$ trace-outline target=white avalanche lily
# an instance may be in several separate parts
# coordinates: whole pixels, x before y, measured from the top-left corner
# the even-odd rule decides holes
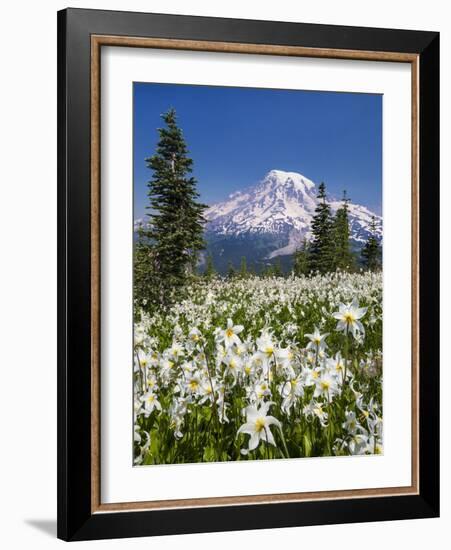
[[[337,352],[334,358],[331,357],[327,359],[327,365],[329,370],[332,374],[336,376],[340,383],[344,382],[345,370],[345,362],[342,357],[340,352]],[[349,370],[346,373],[346,378],[350,378],[351,374]]]
[[[280,393],[283,398],[281,408],[284,413],[289,414],[291,408],[297,401],[298,397],[302,397],[304,393],[303,379],[301,375],[290,379],[283,383],[280,389]]]
[[[365,431],[363,427],[358,423],[358,420],[354,411],[346,411],[345,416],[346,419],[342,426],[349,434],[353,435],[357,433],[360,433]]]
[[[315,331],[311,334],[304,334],[311,341],[307,345],[306,349],[312,348],[316,351],[320,351],[324,350],[327,346],[325,339],[330,333],[321,334],[317,327],[315,325]]]
[[[313,397],[325,397],[328,401],[332,400],[335,395],[339,392],[339,389],[336,378],[328,372],[322,372],[320,377],[315,380],[315,389]]]
[[[359,320],[366,314],[368,307],[359,308],[356,298],[352,302],[347,304],[340,303],[338,312],[334,312],[332,315],[338,322],[336,328],[337,331],[343,331],[346,335],[350,330],[355,339],[360,334],[364,335],[365,331],[363,325]]]
[[[176,361],[181,357],[183,357],[184,353],[184,351],[182,345],[178,342],[174,341],[171,347],[167,350],[168,354],[172,359]]]
[[[156,396],[152,391],[148,391],[148,392],[144,394],[141,398],[144,408],[144,414],[147,418],[155,409],[161,412],[162,408],[158,400]]]
[[[325,412],[320,402],[314,401],[312,400],[309,404],[304,406],[303,411],[304,415],[309,419],[316,417],[318,418],[322,426],[325,427],[328,425],[328,413]]]
[[[231,374],[235,383],[238,374],[241,370],[242,366],[242,361],[240,357],[232,352],[228,354],[224,360],[224,362],[227,366],[227,372]]]
[[[257,448],[261,440],[262,440],[276,447],[276,444],[270,429],[270,425],[275,425],[281,430],[281,423],[275,417],[267,415],[268,409],[274,402],[269,401],[261,404],[259,408],[255,406],[251,405],[245,408],[246,418],[246,423],[241,426],[238,430],[237,435],[241,433],[250,435],[250,437],[248,449],[241,449],[242,454],[246,454],[251,451]]]
[[[188,335],[188,336],[191,341],[191,342],[196,343],[201,339],[201,333],[197,327],[195,327],[191,329]]]
[[[351,455],[355,455],[364,454],[368,444],[368,435],[364,429],[362,433],[356,433],[351,436],[349,441],[347,445]]]
[[[240,337],[239,339],[238,334],[242,332],[244,328],[242,325],[234,325],[232,319],[229,318],[227,322],[227,328],[220,333],[221,341],[223,341],[226,348],[228,348],[235,344],[238,345],[241,343]]]
[[[150,308],[149,312],[138,310],[135,320],[134,375],[134,464],[163,464],[226,460],[241,449],[245,459],[264,459],[286,457],[377,454],[383,452],[382,363],[382,272],[343,273],[338,272],[325,275],[274,277],[269,280],[261,277],[200,279],[188,284],[186,294],[167,308]],[[168,446],[159,442],[166,437],[181,442],[174,454],[168,439]],[[366,338],[363,329],[371,331],[371,338]],[[278,435],[274,432],[281,424],[284,429]],[[216,445],[221,437],[224,445]],[[291,445],[289,452],[284,439]]]
[[[259,338],[257,338],[256,343],[258,351],[264,356],[268,358],[272,358],[276,350],[272,335],[270,332],[265,329],[262,330]]]
[[[191,376],[186,382],[186,388],[187,393],[192,394],[198,394],[201,389],[201,382],[198,376]]]

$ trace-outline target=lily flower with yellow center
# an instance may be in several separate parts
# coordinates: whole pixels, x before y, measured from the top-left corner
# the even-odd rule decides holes
[[[305,334],[305,337],[309,338],[309,342],[307,345],[306,349],[310,349],[312,348],[318,353],[323,351],[327,346],[325,340],[329,333],[321,334],[318,328],[315,326],[314,332],[311,334]]]
[[[330,400],[339,392],[338,384],[336,378],[328,372],[323,372],[320,377],[315,380],[315,389],[313,397],[318,397],[323,396]]]
[[[147,418],[155,409],[161,412],[162,408],[158,400],[156,395],[152,391],[148,391],[140,398],[143,403],[144,414]]]
[[[194,377],[189,378],[186,384],[186,388],[189,393],[194,394],[198,393],[200,389],[200,381],[196,376],[192,376]]]
[[[172,345],[168,350],[169,355],[176,360],[184,355],[184,351],[182,345],[178,342],[174,341]]]
[[[202,396],[198,404],[203,404],[208,401],[212,404],[215,403],[215,398],[216,380],[207,378],[207,379],[203,380],[199,389],[199,394]]]
[[[267,415],[269,408],[273,403],[269,401],[268,402],[262,403],[259,408],[253,405],[248,406],[245,410],[246,416],[246,423],[241,426],[238,430],[237,435],[241,433],[248,434],[250,437],[248,449],[242,449],[241,454],[247,454],[258,447],[260,441],[264,441],[268,444],[276,446],[275,441],[270,429],[271,424],[282,430],[281,422],[274,417]]]
[[[304,406],[303,411],[304,415],[309,419],[315,418],[315,417],[319,419],[321,425],[325,428],[328,424],[328,414],[323,408],[322,404],[318,402],[312,400],[308,405]]]
[[[353,435],[357,433],[362,433],[366,430],[359,424],[355,411],[345,411],[345,421],[342,425],[343,429],[345,429],[349,434]]]
[[[276,347],[273,341],[273,335],[267,330],[265,329],[261,331],[260,337],[256,341],[257,348],[260,353],[267,358],[272,358],[276,351]]]
[[[255,370],[255,367],[253,363],[249,358],[244,365],[243,370],[245,375],[249,377],[252,376]]]
[[[343,383],[345,374],[345,362],[340,352],[337,352],[335,357],[329,357],[326,361],[327,367],[331,374],[337,378],[340,383]],[[350,378],[352,375],[349,368],[346,373],[346,378]]]
[[[360,319],[366,314],[368,307],[359,308],[356,298],[350,303],[346,304],[340,303],[338,311],[332,314],[333,317],[338,320],[336,328],[337,331],[341,331],[348,335],[350,331],[355,339],[360,334],[364,335],[365,331]]]
[[[280,393],[283,398],[281,409],[287,414],[289,414],[292,407],[297,402],[298,398],[304,396],[304,390],[303,379],[301,375],[299,375],[284,381],[279,388]]]
[[[254,392],[258,400],[260,400],[267,396],[271,395],[271,391],[266,380],[261,380],[255,385]]]
[[[201,338],[201,333],[197,327],[195,327],[191,329],[188,336],[189,336],[189,338],[193,343],[197,343]]]
[[[237,379],[237,375],[241,372],[242,366],[242,360],[240,356],[230,351],[224,360],[227,367],[226,372],[232,375],[235,383]]]
[[[227,322],[227,328],[220,333],[220,340],[224,342],[225,347],[228,348],[234,345],[239,345],[241,342],[240,337],[239,339],[238,334],[242,332],[244,328],[242,325],[234,325],[232,319],[229,318]]]

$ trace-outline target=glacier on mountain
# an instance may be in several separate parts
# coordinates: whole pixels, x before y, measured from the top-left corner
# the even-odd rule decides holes
[[[222,237],[249,237],[263,235],[267,237],[274,235],[279,246],[268,252],[266,257],[270,259],[275,257],[293,254],[304,238],[311,239],[311,224],[318,201],[315,183],[301,174],[279,170],[271,170],[260,182],[242,191],[235,192],[226,200],[210,207],[205,214],[207,220],[206,231],[209,240]],[[382,240],[382,217],[377,215],[364,206],[349,202],[350,237],[357,247],[362,246],[368,237],[371,220],[374,215],[376,225],[376,236]],[[329,203],[333,214],[342,206],[342,201],[332,199]]]

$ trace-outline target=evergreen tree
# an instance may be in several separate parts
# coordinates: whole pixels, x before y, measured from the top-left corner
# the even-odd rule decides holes
[[[348,205],[349,199],[344,190],[342,202],[343,201],[342,207],[337,210],[335,217],[333,221],[333,226],[332,230],[333,234],[334,250],[334,259],[332,267],[334,269],[346,270],[347,271],[351,269],[353,264],[353,257],[350,248],[350,233],[349,228]]]
[[[272,264],[268,263],[262,270],[262,273],[261,273],[263,277],[270,277],[274,276],[274,268]]]
[[[273,267],[273,275],[278,277],[282,277],[283,275],[283,271],[280,257],[277,257]]]
[[[214,277],[216,273],[213,261],[213,258],[211,254],[212,253],[208,254],[206,260],[205,277],[210,280]]]
[[[375,218],[373,215],[370,227],[370,235],[362,250],[361,254],[363,262],[367,269],[374,271],[380,269],[381,265],[381,247],[378,240],[376,236],[376,227]]]
[[[230,260],[228,263],[227,277],[230,278],[234,278],[236,275],[236,271],[234,267],[233,262]]]
[[[309,272],[309,253],[307,241],[304,237],[301,247],[295,251],[293,261],[293,265],[292,272],[297,276],[307,275]]]
[[[162,116],[165,127],[158,129],[159,137],[156,153],[146,160],[148,166],[153,172],[152,178],[148,183],[148,228],[143,231],[138,248],[136,272],[148,268],[148,282],[138,289],[138,294],[150,288],[152,292],[150,298],[164,305],[170,303],[174,296],[181,290],[191,274],[195,271],[199,253],[205,246],[203,238],[204,211],[206,206],[198,202],[199,195],[196,189],[196,179],[191,176],[193,160],[189,158],[186,144],[181,130],[177,125],[175,109],[171,109]],[[149,264],[144,266],[139,265],[139,260],[144,258],[150,259]]]
[[[134,246],[134,257],[133,261],[134,269],[134,275],[133,279],[134,285],[134,297],[139,307],[143,307],[146,309],[147,302],[152,300],[152,279],[151,275],[153,272],[153,258],[152,249],[147,238],[146,238],[144,229],[142,225],[140,225],[137,232],[137,241]]]
[[[244,256],[243,255],[241,259],[240,270],[240,275],[242,278],[246,278],[248,275],[246,257]]]
[[[329,204],[326,201],[326,188],[323,182],[319,185],[318,196],[319,202],[316,208],[312,223],[312,230],[313,238],[310,245],[309,262],[309,270],[324,273],[333,270],[333,259],[332,222],[332,218]]]

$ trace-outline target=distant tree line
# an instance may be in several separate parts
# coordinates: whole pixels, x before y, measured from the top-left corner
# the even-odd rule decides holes
[[[321,183],[318,190],[318,196],[319,202],[315,210],[315,214],[313,218],[311,231],[312,235],[310,242],[305,239],[299,249],[295,252],[293,260],[293,270],[296,275],[304,275],[314,272],[325,273],[338,270],[347,271],[354,271],[359,265],[359,257],[352,252],[349,225],[349,200],[345,190],[342,200],[342,205],[334,216],[327,201],[326,188],[325,184]],[[368,270],[377,270],[381,268],[381,247],[376,235],[376,223],[373,215],[369,230],[369,236],[360,253],[360,264]]]

